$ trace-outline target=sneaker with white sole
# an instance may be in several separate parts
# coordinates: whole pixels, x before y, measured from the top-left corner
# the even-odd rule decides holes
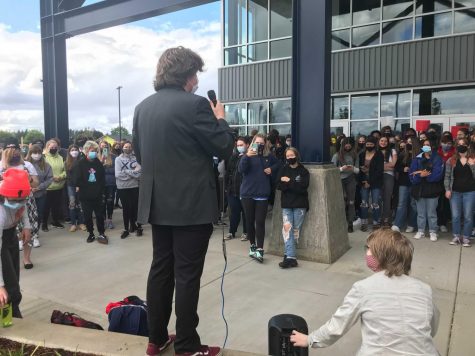
[[[256,247],[253,243],[250,247],[249,252],[249,257],[254,258],[255,258],[256,251]]]
[[[454,236],[452,240],[448,243],[451,245],[457,245],[462,243],[462,241],[460,237],[458,236]]]
[[[438,236],[437,233],[433,232],[430,232],[430,241],[434,242],[438,240]]]
[[[241,236],[241,239],[239,240],[244,241],[248,241],[249,239],[247,234],[245,233],[244,232]]]
[[[23,251],[23,247],[24,249],[23,245],[23,241],[20,240],[19,243],[19,251]]]
[[[462,246],[465,247],[471,247],[471,243],[469,239],[467,238],[463,238],[463,241]]]
[[[362,222],[360,218],[357,219],[353,221],[353,226],[354,228],[361,225]]]
[[[420,239],[424,237],[425,237],[425,236],[424,232],[418,232],[412,237],[415,239]]]
[[[410,233],[414,232],[414,227],[410,226],[408,226],[405,231],[406,233]]]
[[[392,225],[391,230],[396,232],[400,232],[400,230],[398,226],[394,225]]]
[[[38,238],[36,237],[34,237],[33,240],[33,247],[36,248],[40,247],[41,245]]]
[[[176,356],[221,356],[222,354],[222,350],[220,347],[216,347],[204,345],[202,345],[198,351],[193,352],[175,353]]]
[[[448,232],[448,230],[446,226],[444,225],[441,225],[440,228],[439,226],[440,232],[444,233]]]
[[[224,238],[224,240],[230,240],[235,238],[235,237],[232,233],[228,233]]]

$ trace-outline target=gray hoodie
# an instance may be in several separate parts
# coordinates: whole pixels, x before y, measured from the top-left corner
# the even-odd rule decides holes
[[[115,159],[115,175],[116,179],[117,189],[124,189],[137,188],[139,185],[139,181],[141,173],[141,166],[137,161],[135,155],[127,155],[123,153]]]

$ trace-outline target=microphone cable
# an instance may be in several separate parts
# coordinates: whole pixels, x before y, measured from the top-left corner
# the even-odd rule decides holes
[[[221,215],[222,231],[222,247],[223,255],[225,263],[224,262],[224,267],[221,279],[221,287],[222,307],[221,312],[222,316],[225,326],[225,336],[222,349],[224,349],[226,345],[229,333],[229,326],[226,318],[224,312],[225,303],[224,286],[224,280],[227,269],[227,253],[226,249],[225,230],[225,225],[223,221],[224,210],[225,202],[225,182],[226,172],[223,177],[222,190],[222,203],[220,215]]]

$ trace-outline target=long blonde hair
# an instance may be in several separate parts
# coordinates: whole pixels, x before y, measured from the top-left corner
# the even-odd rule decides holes
[[[21,150],[18,148],[7,148],[3,150],[2,155],[2,170],[5,170],[9,168],[9,163],[13,157],[15,150]],[[20,158],[19,165],[24,164],[24,160],[20,151]]]
[[[263,156],[267,157],[268,156],[269,156],[271,152],[270,149],[270,145],[265,135],[261,133],[257,133],[253,138],[251,144],[251,145],[255,143],[257,137],[258,138],[262,138],[264,141],[264,147]]]
[[[109,143],[107,141],[103,140],[99,143],[100,152],[99,153],[99,158],[102,163],[104,157],[103,152],[103,148],[101,148],[101,144],[103,143],[106,144],[107,152],[108,152],[107,156],[105,156],[104,166],[109,167],[113,165],[111,154],[111,147]]]

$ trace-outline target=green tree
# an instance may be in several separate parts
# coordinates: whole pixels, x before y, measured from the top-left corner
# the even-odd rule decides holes
[[[0,130],[0,143],[4,143],[6,139],[10,138],[15,137],[15,134],[11,132],[5,131]]]
[[[111,130],[110,134],[113,136],[119,137],[121,132],[122,132],[122,137],[126,136],[130,136],[130,134],[126,127],[125,129],[125,127],[120,128],[119,126],[112,129]]]
[[[43,140],[44,142],[45,137],[43,133],[41,131],[37,130],[28,130],[25,135],[24,138],[24,143],[28,143],[27,144],[34,142],[38,140]]]

